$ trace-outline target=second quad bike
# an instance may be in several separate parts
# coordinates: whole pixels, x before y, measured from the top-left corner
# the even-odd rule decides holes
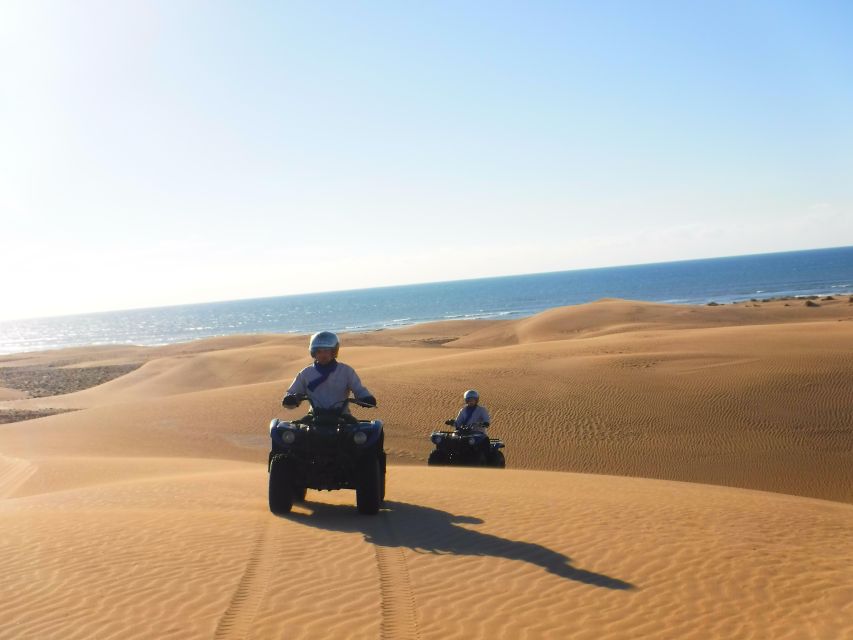
[[[506,447],[502,440],[490,437],[480,430],[481,425],[456,426],[454,420],[448,420],[445,424],[456,427],[454,431],[442,430],[434,431],[429,438],[435,446],[428,459],[429,466],[448,465],[488,466],[502,468],[506,466],[504,453],[500,450]]]

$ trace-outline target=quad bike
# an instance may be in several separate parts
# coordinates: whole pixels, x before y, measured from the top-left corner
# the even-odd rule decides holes
[[[269,507],[274,514],[290,513],[294,502],[304,501],[307,488],[319,490],[355,489],[357,508],[360,513],[372,515],[377,513],[384,502],[385,490],[386,456],[384,449],[384,434],[382,422],[358,420],[345,411],[347,404],[353,403],[366,408],[375,406],[350,398],[329,409],[320,409],[312,405],[308,415],[293,421],[272,420],[270,424],[271,449],[268,462],[269,480]],[[310,399],[302,394],[301,399]]]
[[[428,459],[428,465],[432,466],[445,465],[456,465],[489,466],[501,468],[505,467],[505,457],[501,449],[505,447],[503,441],[497,438],[490,438],[478,428],[484,425],[477,424],[461,426],[456,426],[455,421],[451,419],[444,423],[448,425],[456,427],[454,431],[436,431],[432,433],[430,438],[435,447]]]

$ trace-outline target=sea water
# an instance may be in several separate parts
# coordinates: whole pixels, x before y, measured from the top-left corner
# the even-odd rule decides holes
[[[0,322],[0,354],[73,346],[126,344],[161,345],[220,335],[260,333],[310,333],[320,330],[347,331],[369,331],[444,319],[513,318],[529,316],[552,307],[585,303],[605,297],[682,304],[723,303],[753,298],[837,294],[853,291],[853,246],[837,248],[626,266],[310,294]]]

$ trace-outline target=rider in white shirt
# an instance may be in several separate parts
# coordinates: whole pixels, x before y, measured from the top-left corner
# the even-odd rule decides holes
[[[337,361],[340,344],[338,337],[332,332],[324,331],[312,335],[309,345],[309,352],[314,360],[313,364],[300,371],[293,380],[282,402],[283,406],[290,409],[298,407],[301,402],[300,395],[307,395],[316,409],[331,409],[350,397],[350,392],[360,401],[370,405],[376,406],[376,399],[361,382],[354,369],[348,365]]]

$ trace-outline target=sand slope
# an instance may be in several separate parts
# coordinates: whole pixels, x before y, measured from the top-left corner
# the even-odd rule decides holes
[[[217,461],[207,466],[176,458],[169,464],[152,460],[147,473],[133,467],[121,478],[112,462],[101,466],[102,481],[0,501],[0,517],[5,549],[0,565],[4,592],[0,638],[267,638],[271,637],[434,638],[458,637],[537,638],[842,638],[853,632],[853,506],[760,492],[668,482],[547,472],[434,469],[414,466],[390,468],[388,508],[375,518],[359,516],[352,505],[353,492],[309,493],[308,502],[284,519],[268,514],[264,500],[265,472],[256,465]]]
[[[316,638],[838,638],[853,637],[853,364],[853,308],[844,299],[809,308],[778,303],[716,307],[681,307],[609,300],[511,322],[450,322],[346,337],[342,360],[354,365],[380,401],[380,409],[360,414],[385,419],[390,460],[387,508],[373,519],[356,514],[353,491],[314,493],[287,518],[273,517],[266,508],[266,426],[271,417],[290,415],[278,403],[295,371],[306,364],[303,336],[239,336],[153,349],[128,347],[71,350],[0,358],[0,367],[23,367],[48,377],[54,368],[141,366],[107,383],[61,395],[35,398],[13,388],[0,395],[0,410],[77,409],[48,417],[0,426],[0,638]],[[506,440],[509,470],[426,468],[429,432],[457,411],[462,390],[476,386],[494,416],[493,432]]]

